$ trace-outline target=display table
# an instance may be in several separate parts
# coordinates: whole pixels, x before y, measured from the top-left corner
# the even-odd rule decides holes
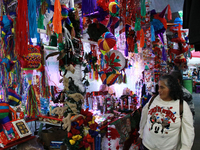
[[[29,137],[25,137],[12,142],[12,143],[7,144],[4,148],[0,148],[0,150],[5,150],[9,148],[13,147],[17,145],[25,142],[35,138],[35,136],[27,136]]]

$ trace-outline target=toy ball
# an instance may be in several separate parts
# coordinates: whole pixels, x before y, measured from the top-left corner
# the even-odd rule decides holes
[[[116,39],[114,35],[110,32],[106,32],[103,34],[102,35],[98,41],[98,45],[100,49],[106,51],[107,52],[112,48],[114,47],[116,43]]]
[[[111,2],[109,5],[109,11],[114,14],[115,14],[119,12],[119,7],[117,3],[115,2]]]

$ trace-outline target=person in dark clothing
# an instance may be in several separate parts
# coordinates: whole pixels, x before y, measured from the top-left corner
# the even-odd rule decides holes
[[[189,37],[189,43],[193,45],[195,45],[195,51],[200,51],[200,27],[199,29],[200,21],[200,17],[196,16],[199,14],[200,14],[200,8],[199,10],[200,4],[200,0],[184,0],[183,13],[183,28],[185,29],[189,29],[189,34],[188,39]]]
[[[199,66],[197,73],[197,79],[200,80],[200,68]]]
[[[193,69],[192,76],[197,76],[198,73],[197,73],[196,69]]]
[[[185,100],[189,106],[191,111],[193,115],[193,119],[194,121],[195,112],[193,100],[192,94],[185,88],[182,86],[183,94],[183,100]],[[182,83],[183,78],[181,72],[177,70],[174,70],[169,73],[178,80],[179,84],[183,84]]]

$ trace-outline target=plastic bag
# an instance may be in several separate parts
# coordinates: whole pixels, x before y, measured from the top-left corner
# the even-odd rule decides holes
[[[20,144],[17,146],[17,150],[44,150],[43,145],[40,143],[38,143],[37,138],[35,138],[33,139],[28,141]]]

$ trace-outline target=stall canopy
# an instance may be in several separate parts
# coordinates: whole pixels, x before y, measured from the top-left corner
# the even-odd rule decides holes
[[[163,9],[164,8],[169,4],[171,7],[171,9],[172,13],[177,12],[183,10],[183,8],[184,0],[151,0],[150,6],[150,10],[155,9],[157,12],[161,12]]]

